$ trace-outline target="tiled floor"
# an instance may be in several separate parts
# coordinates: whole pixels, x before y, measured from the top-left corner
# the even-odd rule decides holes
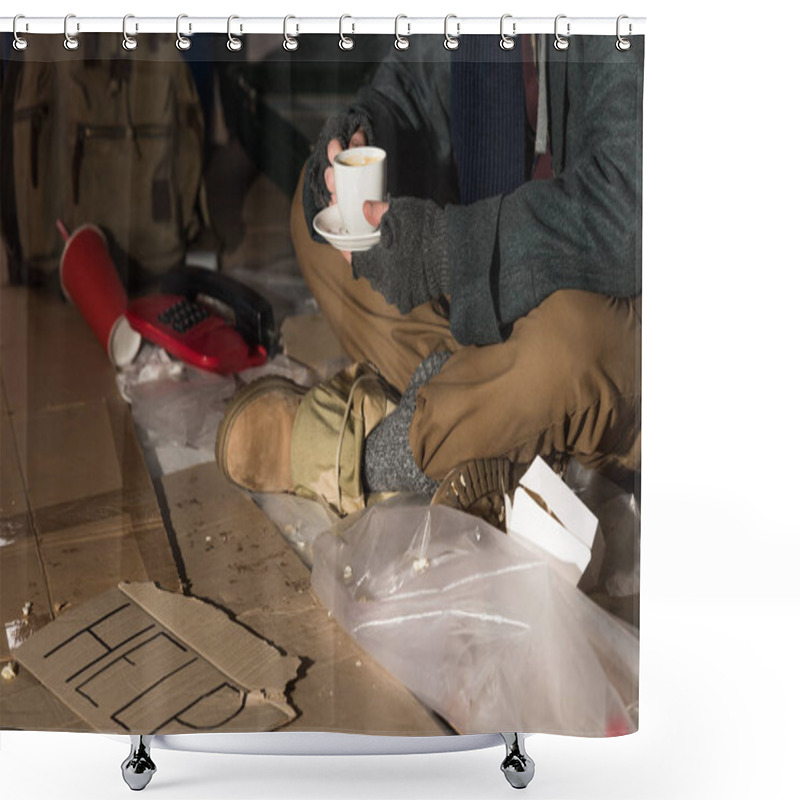
[[[18,637],[54,617],[60,611],[123,580],[160,580],[166,588],[179,589],[177,571],[164,566],[169,549],[157,502],[126,408],[118,397],[113,369],[77,311],[57,297],[19,287],[0,286],[2,398],[0,428],[0,492],[2,623],[13,625]],[[150,543],[154,556],[147,565],[140,554],[142,540]],[[8,658],[7,635],[0,637],[0,658]]]
[[[127,405],[119,399],[113,368],[76,309],[56,297],[7,285],[7,267],[0,262],[0,376],[2,383],[0,418],[0,619],[21,635],[123,580],[150,580],[171,591],[186,591],[213,601],[255,631],[303,658],[303,669],[291,697],[300,714],[291,726],[298,729],[438,733],[450,730],[357,646],[312,595],[309,572],[261,510],[224,480],[212,462],[150,481]],[[216,252],[220,269],[269,296],[278,325],[288,317],[317,310],[300,274],[289,237],[290,197],[256,169],[240,145],[228,137],[217,108],[213,151],[205,169],[205,195],[210,225],[199,246]],[[14,680],[0,682],[0,727],[83,731],[88,726],[22,668]],[[307,137],[314,138],[320,122],[342,100],[340,96],[311,97],[290,110]],[[311,328],[336,358],[343,355],[319,316]],[[291,346],[303,355],[303,325],[291,325]],[[5,636],[0,635],[0,662],[10,658]]]
[[[173,592],[183,589],[214,602],[256,632],[302,658],[303,668],[290,697],[300,714],[290,726],[297,729],[436,734],[450,730],[354,643],[311,593],[309,571],[251,499],[226,482],[213,463],[196,466],[151,483],[127,405],[119,399],[112,365],[75,308],[56,297],[6,284],[0,285],[2,407],[0,411],[0,453],[2,457],[0,496],[0,621],[20,636],[123,580],[154,581]],[[261,176],[251,176],[243,202],[244,233],[222,252],[222,267],[259,287],[271,282],[286,289],[280,310],[283,315],[312,307],[296,268],[287,231],[289,202]],[[88,726],[22,667],[14,680],[0,682],[0,728],[83,730]],[[0,637],[0,661],[9,660],[5,637]]]

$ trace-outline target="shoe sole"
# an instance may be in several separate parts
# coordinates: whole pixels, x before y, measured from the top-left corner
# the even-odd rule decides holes
[[[307,393],[308,389],[299,386],[287,378],[272,375],[262,377],[239,389],[230,401],[218,428],[215,445],[215,457],[217,465],[225,477],[235,485],[239,485],[231,476],[227,467],[225,456],[227,450],[230,434],[236,421],[243,410],[255,399],[261,395],[274,391],[282,391],[302,397]]]
[[[431,500],[431,504],[439,504],[460,510],[485,520],[502,531],[506,531],[505,518],[505,495],[511,492],[512,464],[507,458],[489,458],[467,461],[452,470],[445,477]]]

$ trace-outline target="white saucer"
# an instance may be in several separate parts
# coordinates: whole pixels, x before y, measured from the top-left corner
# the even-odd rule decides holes
[[[316,215],[313,221],[314,230],[329,242],[336,249],[353,252],[364,251],[370,249],[380,241],[380,230],[364,234],[353,235],[346,232],[337,206],[333,205],[323,210]]]

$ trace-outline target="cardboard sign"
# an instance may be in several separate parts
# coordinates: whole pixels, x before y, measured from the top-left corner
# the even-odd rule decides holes
[[[296,679],[300,659],[286,655],[213,606],[198,599],[163,591],[151,583],[125,583],[67,611],[24,643],[14,652],[17,659],[79,716],[100,732],[138,734],[274,730],[292,720],[297,714],[285,697],[287,683]]]

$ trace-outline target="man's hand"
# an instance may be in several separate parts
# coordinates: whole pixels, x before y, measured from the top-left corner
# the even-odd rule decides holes
[[[379,227],[383,216],[388,211],[389,203],[384,201],[365,201],[363,205],[363,212],[365,217],[369,224],[377,228]]]
[[[365,201],[363,205],[363,213],[369,224],[377,228],[380,226],[381,219],[387,211],[389,206],[388,202],[378,201]],[[343,251],[342,254],[349,263],[352,263],[352,257],[350,251]]]
[[[417,306],[449,293],[449,266],[445,210],[437,206],[433,201],[409,197],[398,197],[389,202],[364,202],[365,217],[373,224],[380,224],[380,241],[368,250],[353,253],[350,260],[354,277],[367,279],[375,290],[402,313],[407,313]]]
[[[339,153],[343,152],[343,148],[338,138],[332,138],[327,145],[327,156],[329,164],[324,171],[324,180],[331,197],[329,205],[336,205],[333,163],[334,159]],[[366,146],[367,142],[366,134],[363,128],[358,128],[352,135],[348,144],[348,149],[362,146]]]

